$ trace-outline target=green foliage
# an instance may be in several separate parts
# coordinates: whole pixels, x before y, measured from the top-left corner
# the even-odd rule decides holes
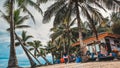
[[[112,25],[112,29],[113,33],[118,34],[120,34],[120,21],[119,23],[115,23]]]

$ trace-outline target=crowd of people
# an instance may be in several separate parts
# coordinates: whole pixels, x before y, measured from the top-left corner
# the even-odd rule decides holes
[[[114,44],[110,44],[111,51],[109,52],[108,49],[105,43],[100,43],[100,42],[97,42],[95,43],[96,45],[94,46],[94,48],[93,47],[91,47],[92,51],[91,51],[88,49],[88,51],[87,50],[85,55],[87,56],[87,58],[90,58],[90,59],[95,59],[95,60],[98,60],[102,58],[106,58],[107,59],[108,57],[112,57],[116,59],[117,57],[120,57],[120,43],[116,42]],[[81,62],[83,60],[80,58],[81,57],[74,54],[70,54],[69,56],[66,52],[63,53],[63,55],[59,61],[59,63],[65,63],[66,64],[66,63],[70,63],[70,62]],[[95,48],[97,48],[95,49]]]
[[[100,58],[104,58],[111,57],[115,58],[115,59],[120,56],[120,43],[118,42],[113,43],[115,44],[110,44],[111,51],[108,51],[107,45],[104,43],[96,42],[98,43],[96,43],[99,48],[97,50],[97,46],[95,51],[95,48],[92,47],[92,51],[89,51],[89,49],[86,53],[87,56],[90,56],[91,59],[97,58],[98,61]],[[97,55],[97,57],[94,56]],[[94,45],[94,47],[95,47],[95,46]]]
[[[71,54],[69,55],[65,52],[64,51],[63,56],[59,59],[60,60],[55,62],[58,63],[65,63],[65,64],[73,62],[78,62],[78,58],[75,54]],[[80,63],[80,60],[79,61]]]

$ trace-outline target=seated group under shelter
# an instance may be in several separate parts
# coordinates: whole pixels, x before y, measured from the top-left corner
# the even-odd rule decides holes
[[[84,44],[84,46],[85,46],[83,50],[84,54],[85,55],[89,58],[91,59],[100,60],[104,60],[109,59],[107,60],[115,59],[120,57],[120,35],[116,34],[109,33],[105,32],[107,33],[102,33],[98,35],[98,39],[97,41],[95,36],[93,36],[83,40]],[[79,46],[80,44],[79,40],[78,42],[75,43],[71,46]]]

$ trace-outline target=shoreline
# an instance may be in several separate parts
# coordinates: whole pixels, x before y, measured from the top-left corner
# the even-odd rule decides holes
[[[104,61],[96,62],[92,62],[78,63],[70,63],[64,64],[66,63],[57,64],[45,66],[37,67],[35,68],[120,68],[119,66],[120,62],[119,60],[117,61]]]

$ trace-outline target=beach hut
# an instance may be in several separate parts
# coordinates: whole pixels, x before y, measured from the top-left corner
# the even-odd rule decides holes
[[[95,36],[93,36],[89,37],[83,40],[84,46],[83,51],[85,55],[88,50],[91,54],[93,52],[97,52],[101,51],[105,52],[106,49],[107,53],[111,53],[113,49],[112,50],[112,45],[115,45],[117,49],[115,50],[120,51],[120,35],[106,32],[105,33],[101,33],[98,35],[98,39],[97,41]],[[74,46],[79,46],[80,44],[79,40],[78,42],[77,42],[71,45]],[[98,41],[100,42],[95,42]],[[101,47],[102,45],[102,49]]]

